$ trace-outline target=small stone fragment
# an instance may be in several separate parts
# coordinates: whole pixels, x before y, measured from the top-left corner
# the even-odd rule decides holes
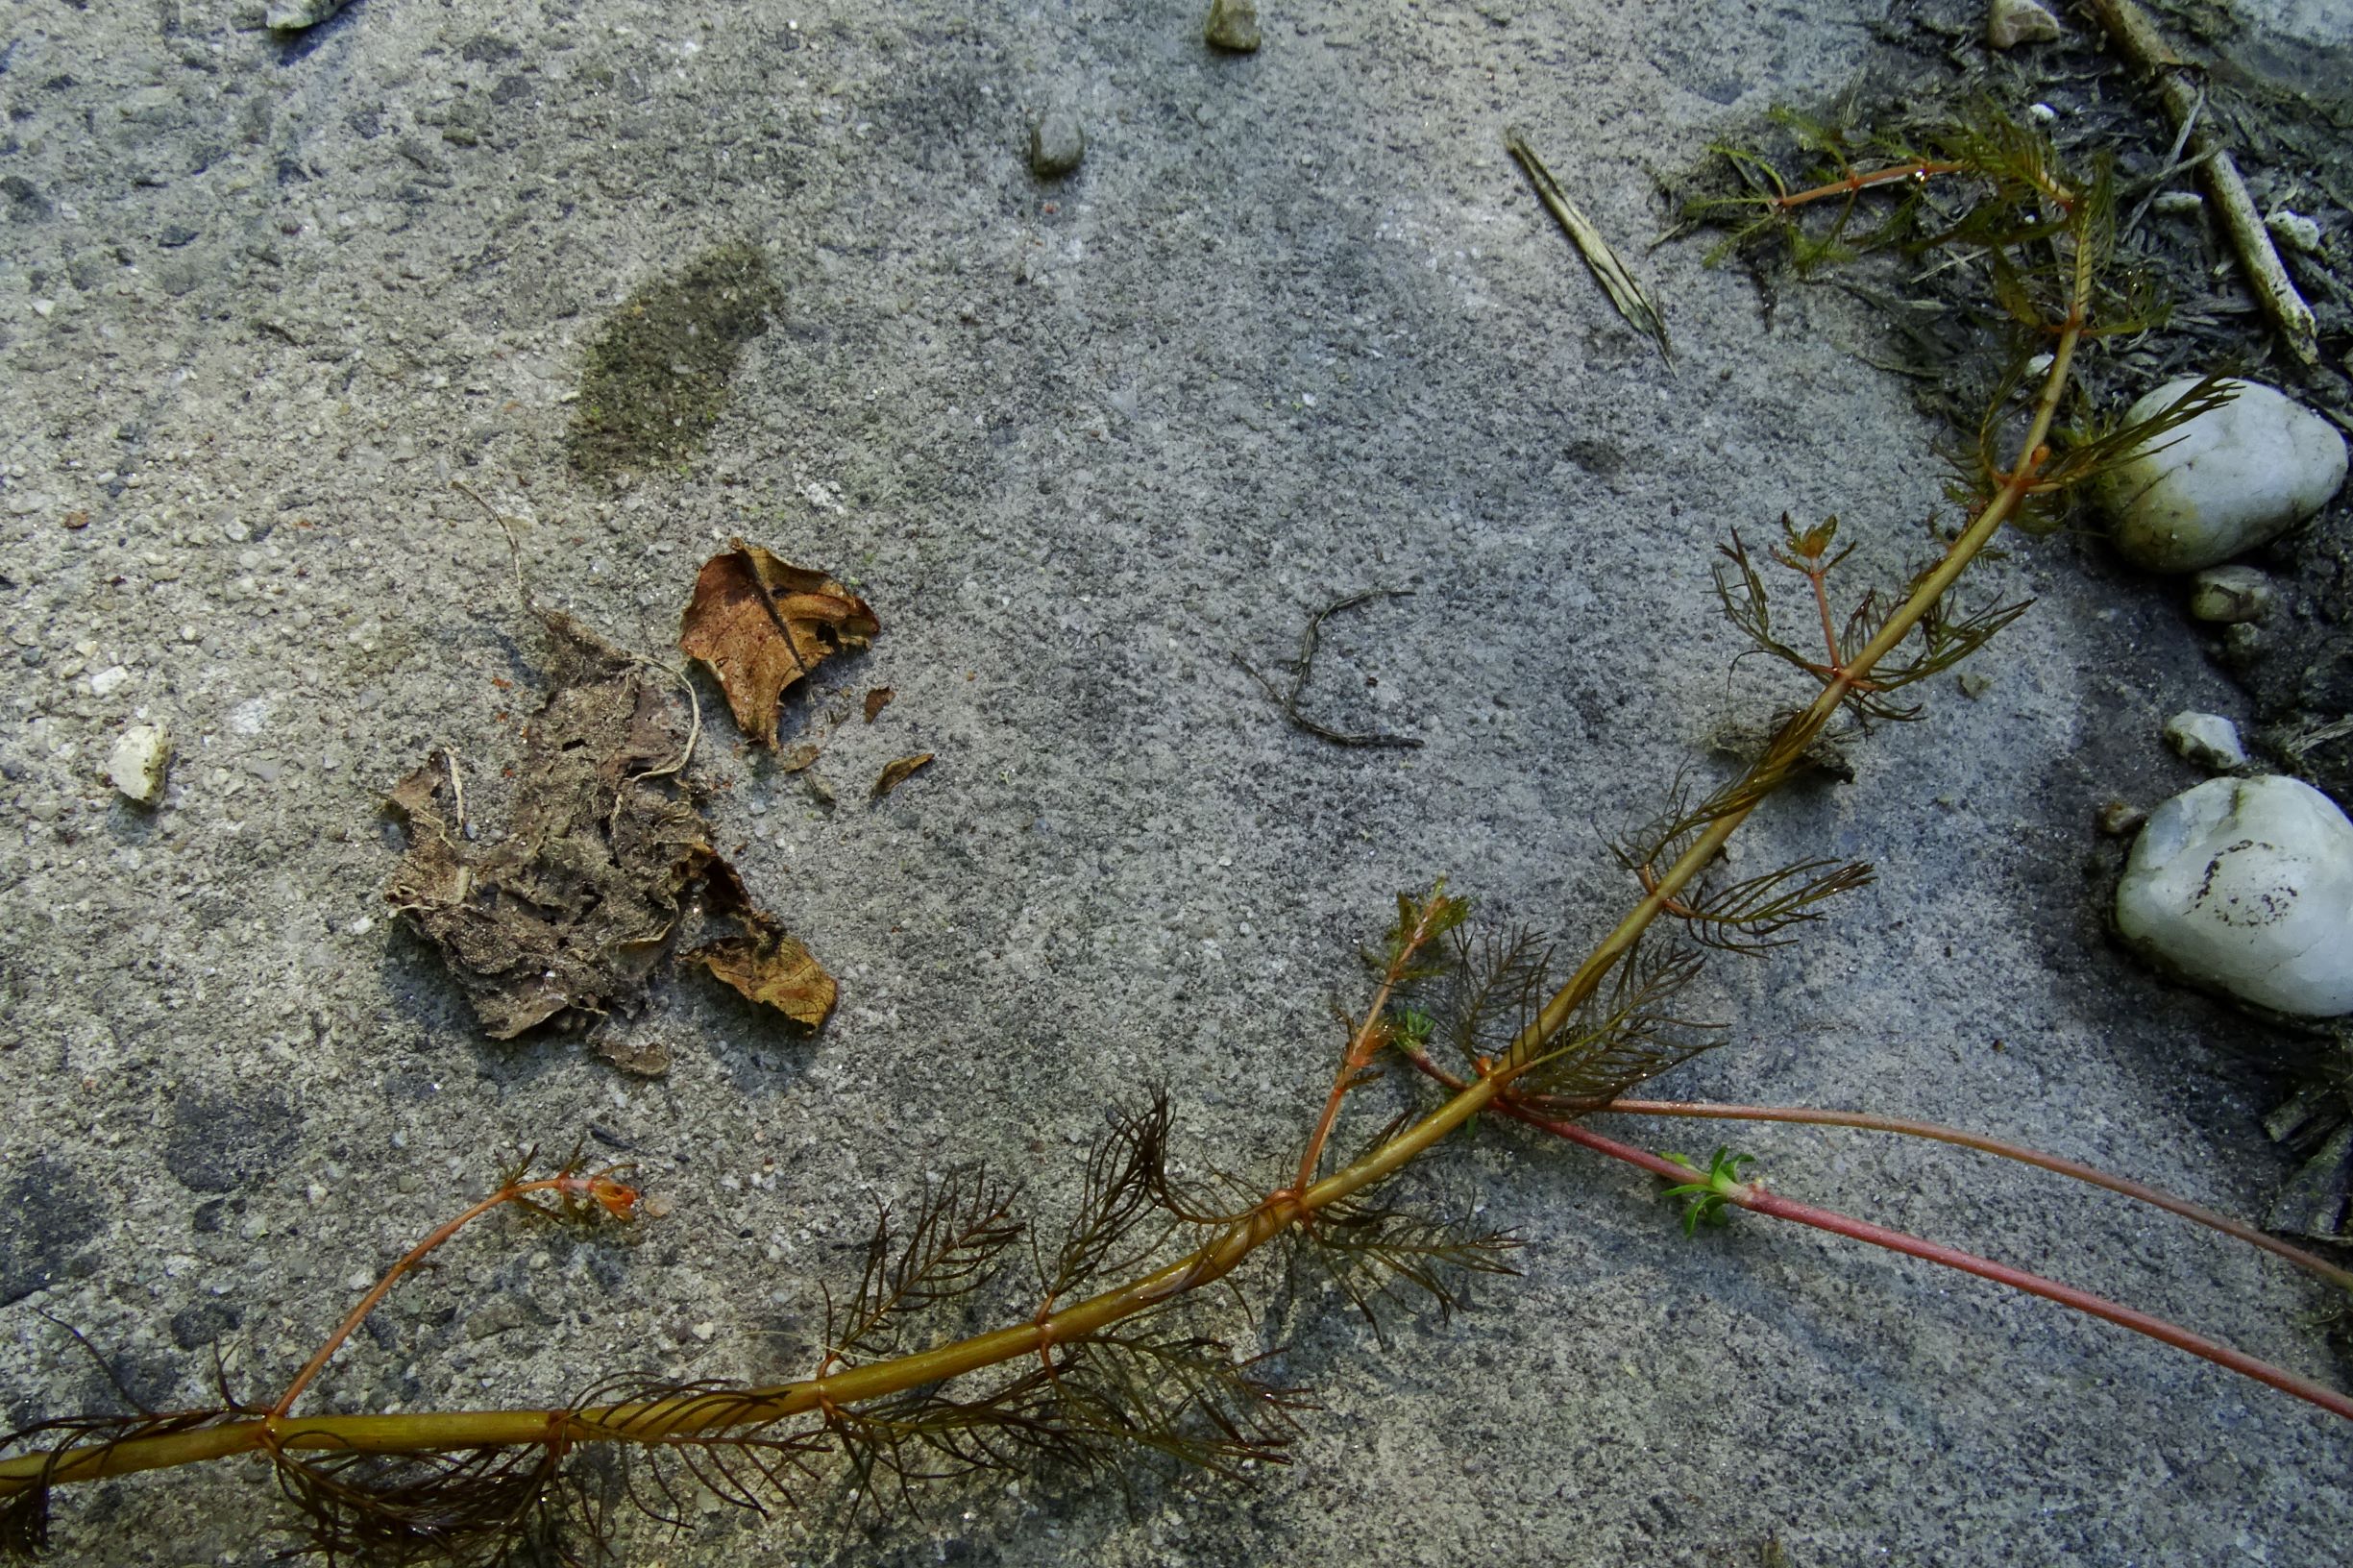
[[[2148,813],[2141,807],[2122,800],[2109,800],[2100,807],[2096,819],[2098,829],[2104,836],[2120,838],[2128,836],[2138,831],[2147,819]]]
[[[1255,52],[1261,45],[1262,39],[1256,0],[1213,0],[1204,30],[1205,40],[1214,48],[1240,53]]]
[[[286,32],[303,30],[329,19],[342,9],[347,0],[270,0],[263,19],[270,30]]]
[[[128,800],[151,807],[160,798],[172,752],[169,731],[160,724],[135,724],[129,727],[112,747],[108,764],[108,778]]]
[[[2267,613],[2276,596],[2270,578],[2259,570],[2248,566],[2233,565],[2208,569],[2194,576],[2189,608],[2193,618],[2206,623],[2227,625],[2258,621]]]
[[[1031,127],[1029,161],[1032,172],[1040,178],[1054,178],[1068,174],[1079,166],[1085,153],[1085,138],[1083,129],[1075,117],[1062,110],[1050,110],[1036,118]]]
[[[2280,208],[2267,215],[2265,221],[2266,227],[2275,242],[2290,249],[2308,254],[2317,254],[2321,247],[2322,233],[2319,224],[2312,218],[2286,208]]]
[[[110,666],[92,674],[88,679],[93,695],[101,698],[110,697],[130,681],[132,672],[126,667],[118,664]]]
[[[2244,766],[2248,759],[2236,725],[2227,717],[2187,710],[2173,715],[2164,726],[2164,736],[2169,746],[2190,762],[2210,772],[2229,772]]]
[[[2353,825],[2325,795],[2294,778],[2266,777],[2212,780],[2171,798],[2153,812],[2133,847],[2117,894],[2116,919],[2120,934],[2155,965],[2188,981],[2281,1013],[2320,1018],[2353,1013]]]
[[[2152,572],[2195,572],[2268,541],[2320,511],[2341,483],[2347,471],[2346,442],[2326,420],[2266,385],[2229,380],[2230,402],[2179,425],[2099,480],[2099,499],[2111,519],[2115,548],[2130,562]],[[2126,412],[2127,424],[2152,418],[2198,383],[2183,377],[2147,393]]]
[[[2063,31],[2055,16],[2036,0],[1991,0],[1988,10],[1986,34],[1989,46],[2005,51],[2022,43],[2053,40],[2063,37]]]

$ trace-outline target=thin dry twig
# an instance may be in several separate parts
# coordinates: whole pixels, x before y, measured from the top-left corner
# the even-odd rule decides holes
[[[1234,662],[1262,687],[1293,726],[1335,745],[1356,747],[1417,749],[1424,744],[1419,738],[1384,732],[1350,733],[1338,731],[1307,717],[1298,707],[1318,650],[1321,625],[1330,616],[1374,600],[1411,597],[1413,590],[1374,590],[1358,593],[1330,604],[1311,618],[1303,633],[1300,651],[1293,664],[1293,676],[1288,692],[1281,692],[1262,673],[1236,653]]]

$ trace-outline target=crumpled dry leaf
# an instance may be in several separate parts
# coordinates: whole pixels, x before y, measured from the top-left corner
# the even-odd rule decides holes
[[[723,861],[714,863],[706,886],[705,908],[710,914],[733,917],[746,934],[703,944],[680,954],[680,961],[699,964],[751,1001],[773,1007],[812,1030],[824,1022],[837,998],[837,984],[800,943],[751,903],[734,870]]]
[[[783,934],[750,904],[732,870],[712,849],[707,822],[676,784],[689,738],[672,700],[646,683],[646,667],[559,612],[539,612],[554,646],[549,697],[527,730],[507,835],[485,846],[467,841],[455,764],[440,751],[393,789],[389,803],[405,821],[411,844],[387,887],[386,898],[442,955],[489,1036],[507,1040],[536,1025],[601,1018],[640,991],[663,957],[695,887],[724,888],[723,899],[748,929]],[[663,1063],[631,1060],[631,1070],[658,1071]]]
[[[824,574],[788,564],[768,551],[736,538],[729,552],[712,557],[701,569],[682,623],[678,647],[708,667],[719,680],[738,727],[753,740],[773,749],[781,695],[832,653],[844,648],[864,649],[880,628],[867,602]]]
[[[882,770],[871,789],[870,799],[879,799],[896,788],[915,772],[934,760],[934,754],[927,752],[893,760]]]

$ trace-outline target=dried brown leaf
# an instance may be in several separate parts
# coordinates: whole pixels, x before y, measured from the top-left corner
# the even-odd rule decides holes
[[[699,964],[747,998],[777,1009],[804,1027],[817,1029],[830,1013],[837,996],[837,984],[798,940],[771,925],[754,936],[724,939],[682,953],[681,961]]]
[[[927,752],[897,759],[888,764],[882,771],[871,789],[870,798],[879,799],[895,789],[914,773],[933,761],[935,754]]]
[[[864,649],[880,628],[867,603],[840,583],[819,572],[792,565],[738,537],[729,551],[713,557],[702,567],[683,619],[678,647],[710,669],[720,683],[738,726],[756,743],[774,748],[779,704],[784,692],[841,649]]]
[[[895,698],[895,691],[887,686],[869,689],[864,700],[864,712],[866,723],[871,724],[880,713]]]
[[[412,841],[387,890],[387,898],[443,955],[489,1036],[504,1040],[567,1013],[600,1017],[648,979],[678,919],[682,895],[712,857],[705,822],[668,776],[682,756],[686,735],[666,697],[646,687],[642,666],[558,612],[541,616],[556,649],[550,696],[530,725],[516,778],[511,824],[504,838],[483,846],[467,842],[456,765],[441,752],[393,789],[389,802],[404,820]]]

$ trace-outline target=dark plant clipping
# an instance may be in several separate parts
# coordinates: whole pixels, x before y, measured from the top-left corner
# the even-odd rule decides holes
[[[686,458],[700,447],[726,405],[742,342],[766,331],[770,313],[781,303],[760,250],[745,242],[712,248],[677,274],[645,284],[618,306],[587,353],[570,447],[573,463],[583,472],[602,476]]]

